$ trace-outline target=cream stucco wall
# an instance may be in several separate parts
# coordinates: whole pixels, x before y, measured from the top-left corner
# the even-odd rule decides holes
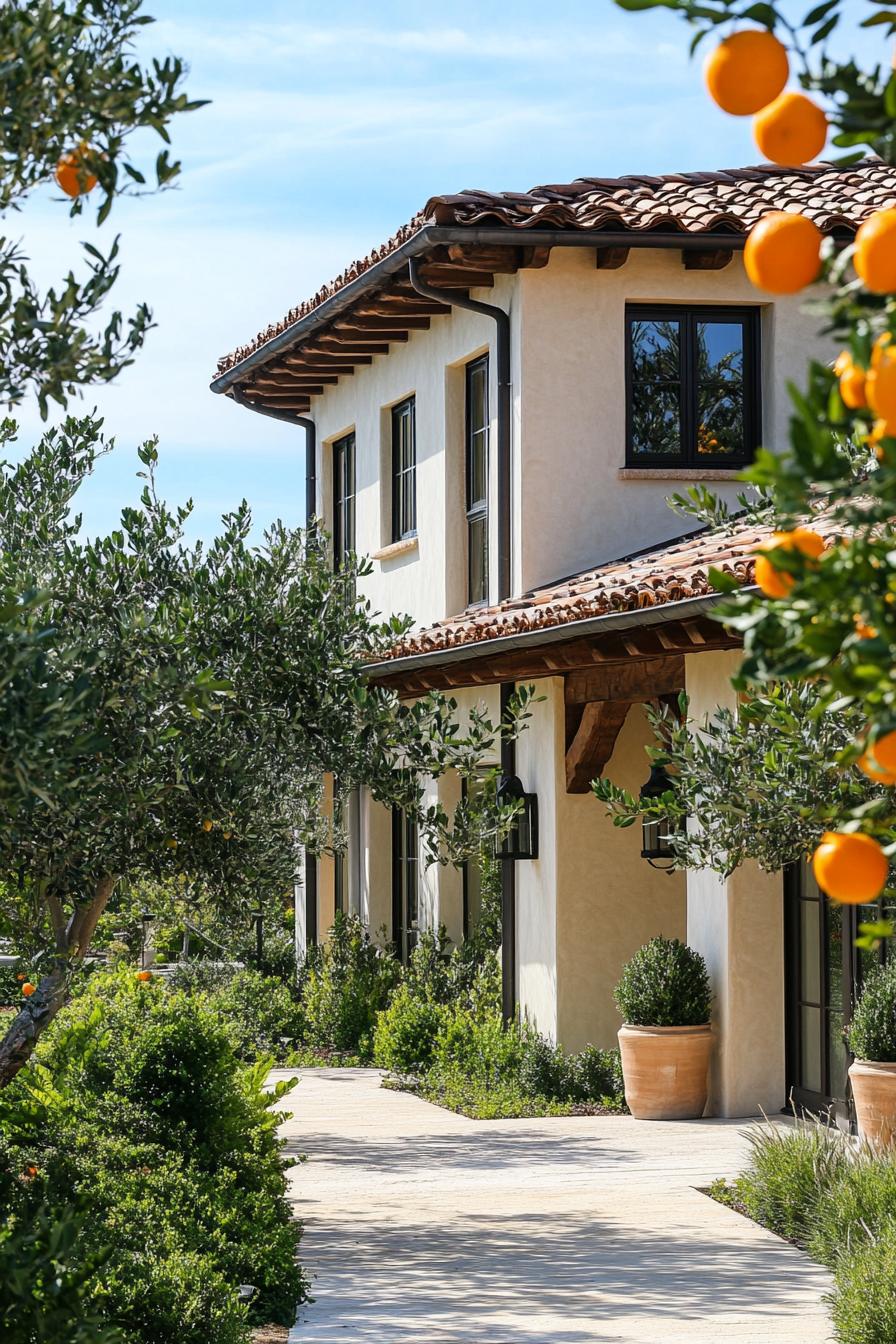
[[[821,323],[801,311],[799,297],[775,300],[759,294],[746,278],[739,253],[720,271],[685,271],[679,251],[633,250],[621,269],[598,270],[591,248],[555,248],[547,268],[519,272],[517,301],[521,344],[520,430],[518,461],[516,577],[518,592],[680,535],[696,526],[666,506],[669,494],[686,491],[691,481],[619,478],[625,459],[625,305],[649,302],[760,305],[763,441],[773,449],[785,443],[788,414],[786,380],[804,383],[807,357],[832,355],[834,349],[816,335]],[[732,504],[740,487],[713,482],[712,489]]]
[[[611,995],[625,961],[652,936],[685,937],[685,884],[683,875],[657,871],[640,858],[640,834],[637,828],[617,828],[592,794],[568,795],[565,783],[565,713],[562,677],[536,683],[543,700],[535,708],[532,724],[518,741],[518,772],[527,790],[537,791],[539,802],[540,858],[516,864],[519,997],[522,1011],[535,1025],[571,1050],[590,1042],[603,1048],[614,1045],[620,1020]],[[606,771],[614,781],[637,792],[647,776],[649,766],[644,748],[651,739],[642,707],[636,705],[629,713]]]
[[[747,862],[726,879],[706,869],[687,873],[687,941],[706,958],[715,994],[713,1021],[715,1039],[708,1113],[735,1116],[777,1112],[785,1105],[784,903],[782,874],[764,872],[753,862]],[[736,696],[729,682],[742,657],[738,651],[687,656],[685,666],[686,687],[690,700],[690,711],[697,723],[719,705],[736,706]]]
[[[510,312],[513,395],[513,589],[516,593],[680,534],[690,525],[666,506],[666,498],[689,481],[620,478],[625,452],[625,303],[630,302],[678,302],[758,305],[762,311],[762,383],[764,440],[771,448],[783,444],[788,414],[786,379],[802,380],[807,355],[832,353],[816,334],[819,322],[801,312],[798,297],[769,301],[748,284],[739,254],[721,271],[686,271],[677,251],[635,250],[618,270],[597,270],[592,248],[554,248],[547,267],[496,277],[495,287],[473,295]],[[360,585],[378,611],[409,613],[420,626],[462,610],[466,599],[466,533],[464,513],[464,364],[495,345],[493,321],[455,308],[449,316],[433,318],[429,331],[417,331],[313,400],[311,414],[318,428],[318,506],[328,526],[332,523],[332,442],[353,429],[357,458],[356,540],[359,552],[372,556],[390,541],[390,407],[412,393],[416,395],[418,540],[416,548],[400,556],[373,560],[373,573]],[[491,508],[491,598],[496,599],[497,512]],[[492,358],[490,403],[495,444],[495,362]],[[732,502],[738,487],[722,482],[712,487]],[[496,452],[491,453],[491,501],[496,500]]]

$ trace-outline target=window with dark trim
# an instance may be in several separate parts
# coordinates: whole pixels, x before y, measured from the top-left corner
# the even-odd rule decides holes
[[[355,434],[350,433],[334,443],[332,449],[333,487],[333,546],[334,568],[338,571],[343,565],[348,554],[355,551],[355,506],[356,488],[355,465]]]
[[[627,467],[741,467],[752,460],[759,437],[761,421],[760,394],[759,311],[754,308],[655,306],[629,306],[626,311]]]
[[[468,563],[468,605],[487,603],[489,575],[488,481],[489,477],[489,356],[484,356],[466,365],[465,432],[466,441],[465,462]]]
[[[465,940],[474,934],[481,918],[483,898],[483,866],[489,861],[487,851],[483,850],[478,854],[472,855],[465,859],[462,866],[462,918],[463,936]],[[494,782],[490,770],[482,770],[470,778],[461,778],[461,796],[464,801],[474,800],[482,794],[486,787],[494,788]],[[497,862],[492,853],[491,863]]]
[[[415,429],[415,399],[412,397],[392,408],[391,418],[392,430],[392,541],[396,542],[416,535],[417,526],[416,507],[416,452]]]
[[[392,841],[393,939],[399,959],[406,964],[416,944],[418,935],[419,880],[418,841],[417,822],[401,809],[395,808],[392,814]]]
[[[334,854],[334,908],[337,913],[348,914],[348,850],[344,849]]]

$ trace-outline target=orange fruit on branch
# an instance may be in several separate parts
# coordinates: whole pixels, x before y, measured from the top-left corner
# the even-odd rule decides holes
[[[839,390],[842,401],[850,409],[859,409],[865,406],[868,401],[867,376],[865,371],[857,365],[851,363],[840,373],[839,382]]]
[[[877,629],[873,626],[865,622],[861,615],[855,614],[853,618],[855,627],[856,635],[861,639],[872,639],[877,637],[878,633]]]
[[[756,287],[777,294],[794,294],[817,279],[821,267],[820,249],[823,237],[814,222],[802,215],[780,211],[767,213],[753,228],[746,241],[744,252],[744,264],[748,277]]]
[[[97,186],[98,178],[88,169],[90,154],[86,147],[81,147],[61,157],[57,164],[54,175],[57,184],[66,195],[72,198],[91,192]]]
[[[787,595],[795,583],[795,578],[792,574],[776,567],[763,552],[778,549],[797,551],[811,561],[817,559],[825,548],[824,538],[809,528],[798,527],[789,532],[778,532],[761,545],[755,560],[755,582],[766,597],[779,598]]]
[[[887,208],[875,212],[861,225],[856,235],[854,261],[856,271],[866,288],[874,293],[896,293],[896,208]],[[889,333],[885,333],[875,345],[882,346],[890,343]]]
[[[152,972],[144,969],[137,972],[136,977],[137,981],[144,983],[153,980]]]
[[[202,823],[202,828],[205,833],[211,832],[213,828],[213,822],[209,819],[205,819]]]
[[[876,900],[886,884],[889,868],[888,860],[878,842],[872,837],[860,833],[850,834],[826,831],[814,853],[812,861],[813,872],[820,888],[833,899],[843,904],[861,904]]]
[[[857,767],[873,782],[888,787],[896,786],[896,772],[887,769],[879,763],[872,748],[868,748],[856,761]]]
[[[896,424],[896,351],[891,347],[883,347],[867,376],[867,395],[868,403],[879,419]]]
[[[785,166],[800,166],[816,158],[821,153],[827,140],[828,126],[825,111],[802,93],[790,92],[782,94],[755,115],[753,126],[755,140],[762,154],[773,163]]]
[[[785,87],[789,73],[789,62],[786,48],[770,31],[759,29],[736,32],[722,41],[705,61],[704,76],[709,94],[721,109],[733,115],[750,115],[759,111],[775,99]]]
[[[27,998],[32,996],[36,991],[36,986],[27,980],[22,986],[22,994]]]

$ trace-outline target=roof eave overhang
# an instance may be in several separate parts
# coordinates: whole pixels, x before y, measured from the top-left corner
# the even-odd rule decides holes
[[[370,680],[398,677],[402,674],[467,662],[474,664],[480,659],[499,657],[503,654],[583,637],[595,637],[620,631],[674,622],[705,614],[727,597],[726,593],[712,593],[645,608],[610,613],[552,626],[391,659],[366,665],[362,670],[364,676]],[[745,585],[741,591],[749,594],[759,592],[755,585]]]
[[[604,228],[591,230],[545,229],[535,227],[426,225],[391,253],[375,263],[310,312],[211,381],[210,388],[215,393],[224,393],[258,367],[331,321],[371,290],[379,287],[404,268],[410,258],[420,256],[434,247],[458,243],[480,246],[536,247],[612,247],[674,249],[693,252],[722,247],[736,252],[743,249],[747,235],[732,231],[692,232],[669,230],[612,230]]]

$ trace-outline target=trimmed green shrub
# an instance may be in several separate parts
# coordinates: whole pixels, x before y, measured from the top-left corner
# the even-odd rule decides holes
[[[168,976],[168,983],[171,988],[181,990],[191,994],[213,994],[228,985],[233,978],[242,968],[240,964],[210,959],[193,958],[175,963]]]
[[[621,1109],[624,1104],[624,1089],[620,1053],[618,1049],[606,1050],[588,1044],[583,1050],[569,1057],[575,1099],[583,1101],[605,1101]]]
[[[639,949],[625,966],[613,996],[625,1022],[634,1025],[661,1026],[681,1026],[702,1025],[710,1020],[712,995],[707,967],[701,955],[678,940],[656,937]]]
[[[872,971],[865,980],[848,1029],[848,1037],[851,1050],[858,1059],[880,1062],[896,1062],[896,960],[891,960],[885,965]]]
[[[239,971],[213,996],[213,1003],[229,1032],[240,1057],[246,1060],[256,1059],[260,1056],[272,1056],[280,1060],[302,1045],[305,1032],[304,1012],[283,980],[248,969]]]
[[[75,1198],[87,1213],[78,1249],[86,1256],[107,1254],[98,1275],[98,1295],[106,1323],[120,1326],[127,1344],[247,1344],[250,1321],[291,1323],[306,1286],[295,1256],[300,1230],[291,1215],[274,1108],[284,1086],[266,1093],[267,1059],[249,1068],[238,1065],[228,1027],[210,1002],[123,974],[95,978],[48,1030],[32,1063],[0,1097],[0,1131],[9,1136],[5,1164],[10,1174],[34,1164],[33,1191],[53,1210]],[[252,1283],[260,1290],[249,1311],[236,1300],[239,1283]]]
[[[416,995],[409,984],[403,983],[394,993],[388,1007],[378,1015],[375,1027],[373,1057],[377,1066],[401,1073],[423,1072],[431,1066],[436,1040],[446,1014],[445,1006],[428,998]]]
[[[892,1344],[896,1337],[896,1221],[891,1221],[878,1237],[871,1241],[860,1242],[848,1254],[843,1247],[844,1254],[834,1263],[834,1292],[831,1298],[832,1317],[838,1339],[844,1344]]]
[[[302,1002],[306,1023],[306,1042],[317,1049],[356,1052],[363,1058],[371,1058],[376,1015],[385,1008],[401,972],[395,958],[372,943],[364,926],[356,916],[337,913],[327,944],[313,950],[304,973]]]
[[[806,1244],[815,1225],[820,1201],[845,1168],[847,1157],[840,1133],[812,1121],[787,1130],[771,1126],[758,1129],[751,1134],[751,1166],[735,1182],[735,1194],[747,1213],[755,1220],[784,1238]]]

